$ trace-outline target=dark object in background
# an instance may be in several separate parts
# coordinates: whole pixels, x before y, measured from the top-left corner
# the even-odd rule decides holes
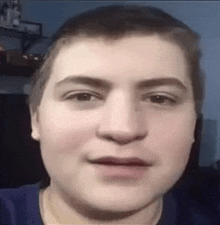
[[[35,183],[41,180],[46,173],[42,160],[39,147],[39,143],[33,140],[31,136],[30,115],[28,105],[26,104],[26,100],[27,96],[22,94],[18,95],[10,94],[2,94],[0,97],[0,135],[1,139],[0,148],[0,188],[8,188],[21,186],[27,184]]]
[[[25,54],[19,51],[10,51],[6,52],[4,51],[0,51],[0,74],[3,75],[14,76],[31,77],[37,68],[38,69],[41,64],[43,60],[43,55],[38,54],[38,55],[29,54]]]
[[[1,48],[0,50],[0,68],[2,71],[2,66],[3,66],[7,64],[7,55],[5,51],[1,51]]]

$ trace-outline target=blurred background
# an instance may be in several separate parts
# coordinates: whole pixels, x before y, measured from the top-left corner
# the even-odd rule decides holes
[[[193,147],[195,152],[199,154],[194,159],[193,167],[199,166],[213,168],[220,170],[220,130],[218,129],[220,122],[220,30],[220,2],[216,1],[109,1],[24,1],[1,1],[0,4],[0,148],[1,152],[0,163],[0,187],[13,187],[28,183],[33,183],[39,180],[45,173],[40,154],[38,143],[31,139],[30,118],[29,111],[26,100],[29,89],[30,76],[38,68],[49,45],[51,35],[56,31],[63,22],[71,16],[101,6],[116,4],[137,4],[154,6],[164,10],[184,22],[201,35],[201,47],[203,51],[203,55],[201,64],[206,76],[206,86],[205,103],[201,117],[197,124],[196,137],[196,142]]]

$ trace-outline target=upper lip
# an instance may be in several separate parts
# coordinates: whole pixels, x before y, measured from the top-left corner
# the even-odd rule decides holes
[[[115,165],[120,165],[137,166],[149,166],[150,164],[150,163],[141,159],[136,157],[126,158],[110,157],[100,157],[102,158],[93,159],[95,160],[90,160],[90,163],[102,164]]]

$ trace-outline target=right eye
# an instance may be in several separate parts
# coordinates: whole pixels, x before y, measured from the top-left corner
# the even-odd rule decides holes
[[[77,109],[91,109],[99,107],[103,104],[103,100],[104,100],[103,96],[97,93],[83,92],[73,92],[68,94],[63,98],[66,100]]]
[[[66,99],[70,99],[80,101],[93,101],[98,100],[98,97],[88,93],[80,93],[76,94],[73,94],[66,97]]]

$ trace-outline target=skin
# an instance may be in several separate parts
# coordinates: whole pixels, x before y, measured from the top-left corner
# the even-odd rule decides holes
[[[32,137],[40,142],[42,157],[46,168],[51,178],[51,185],[43,192],[49,199],[53,214],[45,209],[44,215],[48,222],[56,215],[58,223],[99,224],[156,224],[160,216],[163,196],[177,181],[182,174],[188,161],[192,144],[194,140],[194,132],[196,120],[195,106],[193,98],[192,84],[188,74],[188,66],[182,50],[175,44],[162,39],[159,35],[149,36],[133,36],[109,42],[102,38],[77,40],[62,48],[54,62],[52,73],[46,87],[40,104],[36,113],[31,112],[32,124]],[[97,174],[93,164],[88,163],[88,159],[95,159],[104,156],[127,157],[135,156],[147,161],[150,165],[141,179],[133,180],[108,180]],[[104,80],[106,84],[99,86],[94,86],[95,82],[89,82],[87,78],[98,78]],[[101,212],[105,215],[111,215],[108,221],[101,220]],[[73,78],[86,76],[86,83],[79,79]]]

